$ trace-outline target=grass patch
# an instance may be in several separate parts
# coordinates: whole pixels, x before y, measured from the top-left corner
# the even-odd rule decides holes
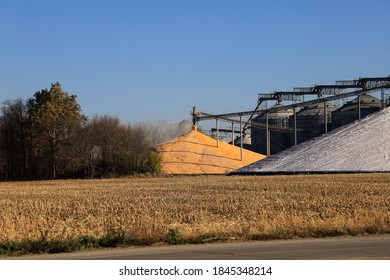
[[[0,244],[0,255],[16,255],[29,254],[52,253],[63,253],[81,250],[88,248],[105,248],[110,247],[131,246],[150,245],[150,242],[143,242],[137,238],[131,236],[127,237],[123,236],[108,236],[107,235],[97,238],[89,236],[85,236],[72,240],[25,240],[18,242],[9,241]]]
[[[84,236],[71,240],[49,240],[44,236],[38,240],[24,240],[19,242],[11,241],[0,243],[0,255],[17,255],[30,254],[53,253],[66,253],[91,248],[107,248],[133,246],[149,246],[153,244],[150,240],[142,239],[132,236],[127,236],[122,233],[115,235],[111,233],[97,238],[90,236]],[[221,241],[225,241],[227,238],[217,237],[206,237],[184,238],[178,229],[170,228],[166,234],[164,242],[169,245],[190,244],[201,244]]]
[[[167,244],[174,245],[186,243],[186,241],[182,236],[179,230],[177,229],[171,228],[169,229],[168,230],[168,234],[167,232],[166,238],[165,240]]]

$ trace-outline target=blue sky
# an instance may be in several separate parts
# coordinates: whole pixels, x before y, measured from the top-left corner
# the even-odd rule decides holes
[[[332,83],[336,80],[390,75],[390,0],[312,0],[290,1],[218,0],[178,1],[171,0],[115,1],[59,0],[43,1],[0,0],[0,100],[31,97],[38,90],[50,87],[51,83],[58,81],[66,92],[78,95],[78,101],[86,115],[105,114],[117,116],[124,122],[159,121],[178,122],[184,119],[190,119],[191,106],[196,106],[201,110],[216,113],[225,113],[251,109],[255,107],[258,93],[279,90],[292,90],[293,87]]]

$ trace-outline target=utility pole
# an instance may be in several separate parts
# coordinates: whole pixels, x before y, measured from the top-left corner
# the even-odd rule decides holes
[[[270,149],[270,138],[269,121],[269,114],[267,111],[266,116],[266,141],[267,153],[267,157],[269,157],[271,152]]]
[[[243,140],[242,125],[242,116],[240,116],[240,159],[242,162],[243,158]]]

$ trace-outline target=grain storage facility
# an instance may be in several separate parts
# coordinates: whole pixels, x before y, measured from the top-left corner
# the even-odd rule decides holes
[[[289,119],[293,114],[293,109],[288,109],[274,112],[268,114],[268,123],[270,130],[270,154],[274,154],[279,152],[293,145],[293,135],[285,130],[289,128]],[[252,146],[252,150],[258,153],[263,154],[267,154],[267,141],[266,124],[267,118],[266,114],[261,114],[253,119],[252,122],[253,123],[262,125],[265,128],[253,126],[251,128]],[[272,107],[275,108],[283,106],[281,102]]]
[[[186,134],[168,141],[161,144],[157,145],[156,150],[161,155],[162,163],[162,174],[224,174],[265,158],[265,156],[236,146],[217,140],[203,134],[193,127],[192,131]]]
[[[234,140],[234,145],[238,147],[242,146],[241,145],[242,143],[243,147],[244,148],[250,150],[252,146],[252,139],[250,135],[244,135],[243,137],[237,136]],[[229,143],[232,144],[232,142]]]
[[[331,129],[332,113],[338,107],[329,102],[325,103],[315,103],[302,108],[301,110],[297,112],[295,117],[292,109],[274,112],[268,114],[268,120],[270,132],[270,155],[275,154],[295,145],[294,134],[294,122],[296,119],[296,126],[299,133],[297,133],[297,142],[298,144],[309,140],[322,134]],[[266,141],[266,129],[264,128],[252,127],[251,132],[253,140],[252,141],[252,150],[263,154],[267,154]],[[266,120],[266,116],[263,114],[253,119],[253,122],[265,126]],[[276,108],[283,105],[280,103],[272,108]],[[325,130],[325,122],[328,124]]]
[[[320,103],[312,104],[301,109],[296,115],[296,126],[300,131],[297,135],[297,144],[304,142],[322,134],[326,131],[329,131],[331,127],[332,117],[332,112],[337,109],[337,106],[329,102],[324,103]],[[289,118],[290,127],[294,127],[294,115]],[[325,130],[325,128],[325,121],[327,126]],[[324,116],[326,112],[326,117]]]
[[[217,114],[199,111],[195,106],[192,113],[194,125],[200,121],[216,119],[218,125],[219,120],[240,124],[240,130],[242,134],[246,134],[249,128],[252,141],[251,150],[268,156],[276,154],[284,150],[319,136],[332,130],[360,119],[389,106],[390,98],[387,92],[390,88],[390,76],[385,77],[361,78],[353,80],[339,80],[334,84],[324,84],[311,87],[298,87],[291,91],[276,91],[272,93],[259,93],[257,105],[254,110]],[[338,109],[333,102],[340,104],[341,101],[349,100],[355,98]],[[367,93],[382,95],[380,99],[375,98]],[[272,107],[267,106],[268,101],[277,103]],[[281,103],[287,101],[287,106]]]
[[[390,109],[389,107],[382,110],[353,123],[346,125],[301,144],[240,169],[234,172],[236,174],[258,174],[281,173],[309,173],[352,172],[390,172]]]
[[[332,127],[333,129],[350,123],[358,119],[366,116],[380,110],[382,106],[382,101],[370,95],[366,94],[352,100],[352,101],[348,102],[343,106],[336,110],[332,112]],[[360,118],[359,115],[359,100],[360,102]]]

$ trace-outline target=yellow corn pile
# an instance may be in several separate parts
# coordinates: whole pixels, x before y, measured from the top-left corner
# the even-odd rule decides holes
[[[243,149],[241,159],[241,152],[239,147],[216,140],[201,133],[194,127],[189,133],[161,144],[156,147],[162,158],[163,174],[225,174],[229,172],[240,168],[262,159],[266,156],[247,150]]]

